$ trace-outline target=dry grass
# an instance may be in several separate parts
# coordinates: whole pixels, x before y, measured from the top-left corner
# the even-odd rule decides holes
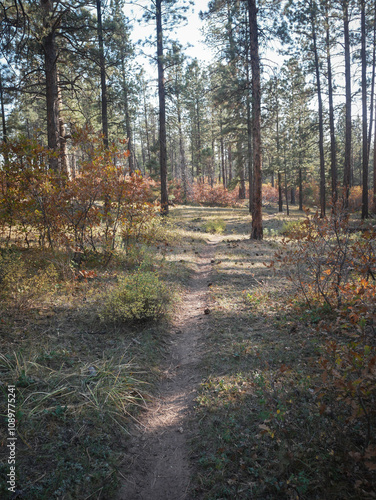
[[[195,255],[191,241],[187,242],[175,227],[164,224],[165,228],[159,228],[158,239],[154,246],[133,243],[132,252],[116,254],[105,269],[101,260],[90,254],[78,271],[64,253],[39,252],[35,249],[10,252],[10,261],[14,262],[15,255],[22,264],[20,272],[11,274],[18,295],[4,291],[0,320],[0,348],[1,408],[6,410],[7,385],[16,385],[17,422],[17,487],[22,498],[35,499],[112,498],[117,486],[117,470],[127,445],[127,437],[131,423],[138,418],[139,411],[148,404],[156,382],[163,374],[163,360],[165,355],[168,316],[141,324],[115,324],[111,321],[101,321],[99,315],[103,302],[103,296],[114,290],[123,278],[138,268],[155,270],[168,289],[176,292],[174,299],[178,300],[179,291],[190,273],[190,258]],[[4,499],[11,496],[6,489],[7,449],[4,444],[0,450],[2,465],[0,469],[1,482],[0,495]],[[2,409],[1,418],[0,442],[6,443],[7,432],[6,415]],[[24,286],[26,281],[35,283],[33,276],[42,276],[44,281],[38,289]],[[38,270],[48,269],[51,264],[56,271],[54,276],[46,276]],[[181,262],[181,255],[186,256],[186,262]],[[44,284],[48,281],[48,294]]]
[[[302,309],[282,269],[275,271],[264,266],[272,260],[281,238],[280,233],[288,220],[299,220],[303,215],[293,211],[289,219],[279,214],[265,216],[266,236],[262,242],[250,241],[245,231],[247,217],[229,210],[220,212],[229,231],[217,246],[212,278],[210,311],[211,328],[205,342],[206,354],[201,367],[206,374],[199,391],[196,408],[197,433],[193,441],[193,452],[197,464],[194,490],[192,494],[201,499],[264,499],[371,498],[375,484],[371,471],[358,461],[350,458],[362,452],[362,431],[347,425],[348,412],[327,401],[326,411],[322,411],[316,392],[322,383],[319,361],[321,350],[327,339],[326,333],[317,329],[318,322],[328,314],[325,310],[310,311]]]
[[[196,474],[191,494],[203,499],[228,498],[281,499],[372,498],[372,479],[360,465],[343,458],[353,447],[356,429],[340,440],[346,416],[328,411],[321,415],[316,399],[316,390],[319,383],[317,363],[324,337],[316,328],[318,319],[325,311],[302,311],[295,308],[291,289],[281,269],[274,274],[264,264],[273,259],[286,217],[271,206],[265,212],[265,237],[261,243],[249,240],[251,218],[246,208],[173,207],[171,211],[171,224],[164,228],[165,233],[154,246],[135,245],[126,253],[117,253],[106,268],[91,254],[82,269],[88,273],[78,274],[64,254],[44,255],[34,250],[22,252],[21,258],[41,270],[53,265],[59,276],[48,293],[34,295],[22,303],[22,289],[17,304],[8,299],[2,304],[0,326],[0,362],[2,409],[8,383],[17,385],[17,483],[21,497],[30,499],[113,498],[116,490],[117,467],[127,446],[126,436],[131,423],[153,395],[155,383],[163,375],[169,316],[156,323],[122,325],[101,321],[98,314],[104,294],[116,288],[118,281],[141,265],[152,272],[157,270],[161,280],[176,292],[174,300],[178,301],[208,237],[203,229],[208,221],[221,219],[226,228],[216,249],[210,291],[210,328],[206,341],[202,368],[205,374],[196,402],[195,425],[197,432],[192,444]],[[1,442],[6,441],[6,417],[2,411]],[[293,209],[289,220],[299,220],[303,215]],[[2,462],[6,463],[7,451],[4,446],[0,450]],[[0,466],[2,481],[7,471],[6,466]],[[7,493],[2,485],[1,496],[5,498]]]

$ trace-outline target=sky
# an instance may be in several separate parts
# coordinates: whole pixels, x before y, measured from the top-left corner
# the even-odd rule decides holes
[[[193,5],[186,14],[187,22],[176,28],[171,35],[172,38],[177,40],[183,45],[185,54],[192,58],[196,57],[201,61],[208,62],[213,58],[210,49],[205,46],[200,30],[204,24],[199,18],[199,12],[207,10],[208,0],[195,0]],[[136,43],[140,40],[144,40],[155,33],[156,28],[154,23],[147,26],[143,23],[139,24],[136,20],[133,24],[133,29],[131,33],[131,40]],[[143,10],[137,2],[130,1],[125,8],[125,12],[126,16],[132,19],[141,19]],[[147,57],[143,59],[140,54],[137,59],[139,64],[146,67],[147,72],[151,68]],[[146,48],[145,46],[144,51],[154,57],[156,48],[154,47]]]

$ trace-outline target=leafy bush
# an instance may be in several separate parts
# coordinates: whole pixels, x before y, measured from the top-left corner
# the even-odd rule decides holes
[[[210,219],[204,224],[204,228],[207,233],[212,233],[223,234],[226,228],[226,223],[221,219]]]
[[[151,188],[149,181],[138,172],[127,175],[124,162],[128,153],[122,144],[114,145],[105,149],[101,138],[84,129],[73,134],[73,144],[83,152],[75,176],[62,178],[54,173],[49,167],[51,152],[35,142],[24,139],[17,142],[0,144],[0,155],[6,158],[0,172],[0,234],[7,245],[12,240],[19,244],[23,240],[28,247],[37,242],[42,247],[47,246],[54,249],[61,247],[70,248],[75,252],[90,249],[96,252],[100,250],[107,254],[113,251],[118,241],[116,237],[122,224],[133,226],[133,220],[138,217],[145,218],[153,208],[150,204]]]
[[[211,185],[203,183],[195,183],[190,186],[190,190],[188,196],[188,201],[199,204],[205,206],[220,206],[224,207],[229,206],[235,206],[239,203],[238,195],[237,191],[229,191],[219,184],[212,187]]]
[[[138,270],[119,281],[118,285],[107,297],[100,315],[102,320],[122,323],[127,322],[157,320],[166,312],[166,308],[169,301],[169,295],[167,287],[160,279],[157,273],[149,271]]]
[[[174,227],[171,221],[161,218],[156,206],[151,204],[144,204],[144,206],[134,207],[130,206],[125,211],[125,215],[122,220],[122,227],[120,232],[122,239],[122,245],[128,255],[130,254],[135,245],[154,245],[162,242],[169,244],[176,240],[176,232],[173,231]]]
[[[278,201],[278,190],[276,187],[272,187],[271,184],[262,184],[262,199],[263,205],[266,205],[272,203],[277,203]]]
[[[281,234],[287,236],[287,237],[294,236],[297,230],[301,229],[301,227],[302,221],[296,220],[292,220],[290,221],[286,221],[284,222],[281,230]]]
[[[321,415],[330,410],[342,423],[341,432],[358,434],[352,441],[361,443],[363,452],[349,450],[346,459],[352,458],[370,470],[376,470],[376,453],[375,438],[372,431],[376,423],[376,347],[375,343],[376,291],[375,281],[376,271],[376,229],[371,226],[361,226],[356,234],[352,230],[347,213],[339,211],[326,218],[320,218],[318,214],[305,220],[290,236],[292,240],[285,243],[284,256],[277,254],[277,259],[287,266],[290,278],[310,309],[327,310],[330,314],[320,317],[316,329],[325,339],[321,351],[322,355],[319,364],[322,374],[322,385],[317,391]]]
[[[186,195],[185,197],[184,190],[184,186],[182,181],[174,179],[174,180],[168,182],[168,187],[169,199],[172,203],[177,204],[183,204],[187,202]],[[186,188],[187,194],[189,190],[190,192],[190,185],[189,187],[186,183]]]
[[[353,186],[350,190],[348,204],[349,202],[349,209],[352,211],[360,211],[362,207],[362,199],[363,193],[362,186]],[[371,206],[371,201],[373,197],[373,193],[370,189],[368,195],[369,203]]]
[[[318,213],[297,224],[293,224],[289,231],[289,237],[293,242],[292,246],[285,243],[284,251],[277,255],[277,259],[284,263],[289,271],[290,279],[295,283],[310,307],[316,303],[323,301],[331,308],[340,307],[352,299],[353,294],[352,287],[357,285],[362,278],[367,284],[371,284],[370,277],[374,280],[376,272],[376,247],[375,240],[376,232],[373,227],[365,228],[356,235],[349,226],[349,214],[338,212],[327,218],[320,218]]]

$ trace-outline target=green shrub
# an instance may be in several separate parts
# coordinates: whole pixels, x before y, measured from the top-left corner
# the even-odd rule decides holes
[[[219,234],[223,234],[225,231],[226,227],[226,223],[221,219],[210,219],[204,224],[204,228],[207,233],[211,233],[215,234],[215,233]]]
[[[117,287],[107,296],[102,310],[100,314],[101,319],[105,321],[122,322],[157,320],[166,312],[166,308],[169,301],[169,294],[166,285],[160,281],[157,273],[149,271],[139,271],[131,274],[120,280]]]
[[[303,228],[302,227],[302,222],[304,221],[296,220],[291,220],[283,223],[283,225],[281,231],[280,231],[282,235],[289,237],[294,235],[296,231],[298,231]]]

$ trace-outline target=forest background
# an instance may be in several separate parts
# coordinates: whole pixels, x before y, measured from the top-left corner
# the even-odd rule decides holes
[[[375,231],[371,221],[376,208],[375,100],[376,52],[376,3],[363,0],[209,1],[201,15],[204,42],[213,56],[204,60],[188,56],[174,30],[189,20],[193,2],[168,0],[140,1],[141,22],[149,25],[152,35],[135,44],[138,23],[131,21],[133,1],[7,0],[0,2],[0,96],[2,140],[0,144],[0,364],[2,396],[13,383],[18,405],[13,413],[0,414],[4,423],[16,423],[19,434],[17,480],[26,498],[110,498],[114,493],[130,421],[146,408],[158,378],[162,379],[169,306],[190,289],[188,278],[198,272],[198,254],[207,252],[202,232],[219,234],[217,254],[212,257],[211,308],[206,308],[215,336],[207,335],[209,376],[202,383],[197,403],[208,451],[199,451],[197,491],[210,498],[245,494],[286,498],[321,498],[329,486],[334,497],[374,498],[375,442]],[[152,60],[152,71],[139,66],[140,51]],[[206,431],[216,427],[223,421],[222,436],[212,436]],[[238,419],[228,417],[227,408],[239,410]],[[305,208],[317,213],[301,221]],[[2,480],[8,472],[5,460],[0,469]],[[6,442],[6,424],[1,429],[1,443]],[[3,480],[0,489],[4,496],[8,491]]]
[[[117,147],[119,153],[130,151],[127,162],[121,161],[129,172],[139,171],[149,179],[162,183],[162,205],[174,201],[197,200],[195,190],[222,186],[232,194],[237,187],[240,200],[249,197],[252,212],[254,185],[254,125],[249,8],[247,2],[212,2],[201,15],[205,42],[213,55],[211,63],[186,56],[184,48],[173,34],[175,28],[189,21],[189,3],[169,2],[142,5],[143,15],[137,22],[154,26],[159,6],[161,15],[160,32],[141,40],[137,48],[129,35],[138,29],[128,18],[133,5],[120,2],[67,5],[63,2],[4,2],[2,6],[2,59],[0,86],[3,144],[32,141],[54,153],[48,164],[61,176],[72,179],[83,170],[86,149],[74,138],[84,130],[103,134],[105,149],[109,142]],[[280,212],[284,203],[318,206],[322,215],[344,190],[345,203],[361,209],[365,219],[373,202],[369,192],[374,172],[369,167],[373,155],[375,56],[375,6],[368,2],[324,2],[265,2],[260,4],[257,21],[262,72],[261,113],[264,201],[278,201]],[[154,60],[160,84],[137,63],[140,50]],[[164,132],[159,133],[162,114]]]

